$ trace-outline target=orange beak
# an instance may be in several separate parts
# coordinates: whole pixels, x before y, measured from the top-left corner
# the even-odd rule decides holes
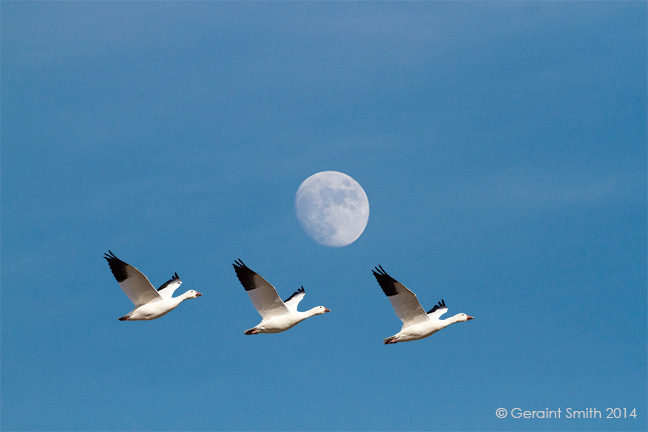
[[[471,316],[467,316],[467,320],[471,320],[475,318]]]
[[[324,313],[325,311],[325,313],[330,312],[330,309],[326,308],[325,309]]]
[[[202,293],[196,292],[196,295],[197,297],[202,296]]]

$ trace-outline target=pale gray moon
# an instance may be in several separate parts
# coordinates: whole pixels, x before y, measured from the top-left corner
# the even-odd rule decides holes
[[[300,224],[306,233],[315,241],[325,246],[334,247],[341,247],[349,245],[359,238],[365,229],[369,218],[369,202],[365,192],[358,182],[351,177],[343,173],[335,171],[321,171],[307,178],[300,186],[297,191],[295,201],[295,211]]]

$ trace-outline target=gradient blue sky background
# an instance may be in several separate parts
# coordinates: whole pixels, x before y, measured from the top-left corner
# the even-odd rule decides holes
[[[646,430],[646,318],[646,2],[244,2],[2,2],[2,430]],[[319,246],[302,231],[294,214],[294,195],[302,180],[323,169],[351,174],[365,189],[372,207],[367,229],[357,242],[343,249]],[[242,333],[260,320],[230,265],[238,257],[276,286],[282,299],[304,284],[307,294],[300,309],[324,304],[332,313],[312,318],[283,334],[248,337]],[[177,271],[184,282],[181,292],[193,288],[205,294],[154,322],[118,322],[132,307],[101,257],[109,249],[145,273],[156,287]],[[443,297],[452,315],[463,311],[477,318],[420,341],[385,347],[381,340],[399,331],[401,323],[370,272],[378,264],[415,292],[426,310]],[[552,420],[496,419],[495,409],[534,409],[636,408],[637,419]]]

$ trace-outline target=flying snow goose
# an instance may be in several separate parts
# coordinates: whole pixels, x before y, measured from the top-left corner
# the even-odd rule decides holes
[[[323,306],[318,306],[307,311],[301,312],[296,308],[305,295],[303,286],[284,301],[279,298],[275,288],[262,277],[248,267],[239,259],[233,264],[237,277],[250,297],[256,309],[262,317],[262,322],[255,327],[245,331],[246,335],[265,333],[279,333],[291,328],[300,322],[312,316],[326,313],[331,311]]]
[[[184,300],[199,297],[201,293],[191,290],[178,297],[171,296],[182,283],[176,272],[171,278],[156,290],[145,276],[140,271],[119,259],[109,250],[105,257],[114,276],[122,289],[135,306],[134,310],[118,320],[150,320],[158,318],[166,314],[175,308]]]
[[[414,293],[386,273],[381,266],[377,266],[372,272],[384,292],[390,300],[397,315],[404,324],[399,333],[383,340],[384,344],[390,344],[421,339],[429,336],[454,323],[472,320],[471,316],[461,313],[447,319],[441,320],[440,317],[445,314],[448,310],[443,299],[426,314]]]

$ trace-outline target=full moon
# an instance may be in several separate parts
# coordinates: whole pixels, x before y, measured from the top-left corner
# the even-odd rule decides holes
[[[325,246],[334,247],[346,246],[358,239],[363,232],[367,224],[369,216],[369,204],[367,196],[360,184],[351,177],[343,173],[335,171],[324,171],[311,175],[301,184],[296,193],[295,204],[296,215],[304,231],[315,241]]]

